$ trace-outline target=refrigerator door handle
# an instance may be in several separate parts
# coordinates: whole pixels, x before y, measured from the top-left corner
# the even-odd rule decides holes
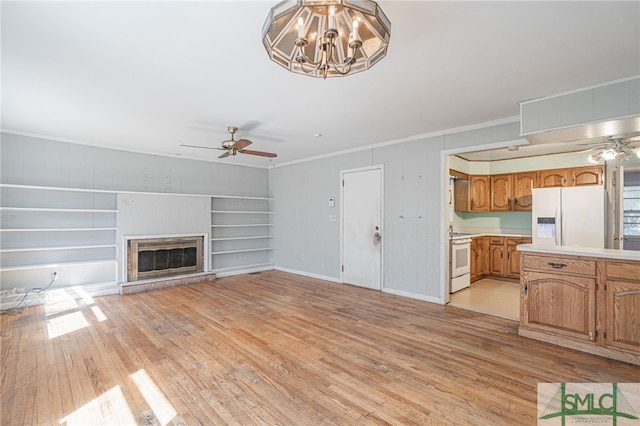
[[[560,207],[556,208],[555,217],[556,230],[555,231],[555,242],[556,246],[558,246],[562,245],[562,229],[563,227],[561,221],[562,218],[560,214]]]
[[[564,246],[566,245],[565,225],[566,210],[563,206],[561,212],[561,216],[560,221],[561,219],[561,245]]]

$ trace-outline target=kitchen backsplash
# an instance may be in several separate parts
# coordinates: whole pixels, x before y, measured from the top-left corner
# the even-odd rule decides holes
[[[501,212],[481,213],[468,213],[458,212],[453,214],[453,219],[452,224],[454,230],[462,230],[468,232],[472,231],[479,232],[494,232],[502,234],[514,234],[531,235],[531,230],[532,216],[531,212]]]

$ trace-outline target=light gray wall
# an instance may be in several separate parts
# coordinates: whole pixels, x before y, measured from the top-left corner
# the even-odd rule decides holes
[[[183,193],[250,196],[265,197],[268,193],[268,174],[266,169],[248,167],[135,153],[3,133],[0,140],[1,163],[0,178],[1,183],[43,186],[167,193]]]
[[[275,168],[269,171],[271,195],[275,198],[274,257],[276,267],[338,281],[340,277],[340,171],[380,164],[384,164],[384,204],[385,224],[383,230],[384,258],[384,290],[414,297],[442,301],[443,271],[446,263],[441,256],[444,233],[443,228],[445,171],[442,151],[519,140],[519,122],[510,122],[505,124],[375,148],[347,154]],[[336,207],[332,209],[327,206],[329,197],[336,197]],[[336,222],[329,222],[328,215],[336,215]]]

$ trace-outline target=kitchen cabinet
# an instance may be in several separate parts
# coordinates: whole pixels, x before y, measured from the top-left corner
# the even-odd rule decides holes
[[[562,336],[591,341],[595,340],[595,314],[596,264],[595,260],[549,256],[540,256],[523,253],[523,260],[521,319],[521,326]]]
[[[640,352],[640,330],[638,326],[640,322],[640,277],[640,266],[638,262],[606,261],[605,305],[606,331],[604,336],[607,346]]]
[[[538,185],[539,188],[557,187],[562,187],[567,186],[567,182],[569,181],[569,169],[559,169],[557,170],[544,170],[539,172]]]
[[[603,185],[603,176],[604,170],[602,166],[594,166],[592,167],[587,167],[577,168],[571,169],[571,185],[574,186],[597,185]]]
[[[506,264],[506,276],[513,278],[519,278],[520,274],[521,258],[521,254],[517,250],[517,246],[520,244],[527,244],[531,243],[531,238],[508,237],[505,244],[506,246],[507,259]]]
[[[470,245],[470,282],[473,282],[479,279],[477,271],[478,258],[476,249],[477,245],[477,238],[472,238]]]
[[[474,212],[489,211],[490,193],[490,181],[489,176],[483,175],[471,175],[466,179],[456,179],[454,182],[454,210],[457,212]]]
[[[476,237],[472,238],[471,247],[471,257],[470,268],[471,266],[470,278],[471,282],[479,280],[488,274],[489,255],[488,248],[488,238],[483,236],[481,237]]]
[[[538,188],[555,187],[576,186],[595,185],[599,185],[603,184],[604,166],[589,166],[587,167],[582,167],[562,169],[547,170],[539,171],[538,184]]]
[[[493,175],[491,177],[491,202],[490,211],[531,211],[532,207],[532,190],[537,180],[537,172],[528,172],[524,173],[520,173]]]
[[[469,184],[470,192],[469,211],[489,211],[489,199],[490,189],[489,176],[481,175],[476,176],[470,176]]]
[[[640,308],[640,260],[600,258],[594,253],[586,253],[582,256],[549,253],[543,249],[527,250],[522,253],[521,299],[519,335],[594,354],[640,365]]]
[[[505,275],[506,269],[506,261],[504,241],[504,237],[493,237],[489,237],[489,275]]]

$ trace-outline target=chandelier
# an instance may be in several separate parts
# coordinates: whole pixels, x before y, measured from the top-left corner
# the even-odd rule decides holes
[[[271,9],[263,27],[263,43],[271,59],[275,62],[293,72],[323,78],[341,76],[366,70],[381,60],[386,54],[390,36],[390,22],[376,2],[367,0],[286,0],[280,2]]]
[[[640,152],[639,137],[627,138],[617,138],[609,137],[604,141],[606,141],[605,145],[590,149],[591,150],[595,149],[602,151],[589,155],[588,158],[589,162],[596,164],[600,163],[602,161],[621,160],[626,161],[633,156],[640,158]]]

